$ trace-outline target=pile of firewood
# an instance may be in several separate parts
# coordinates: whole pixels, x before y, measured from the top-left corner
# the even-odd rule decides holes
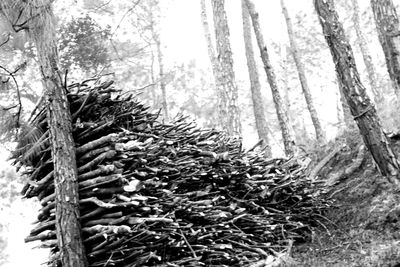
[[[112,82],[100,84],[86,82],[70,86],[68,95],[73,121],[73,132],[76,145],[78,168],[82,234],[90,266],[248,266],[261,261],[270,255],[279,252],[291,241],[304,241],[309,235],[311,228],[319,222],[321,213],[331,203],[318,197],[321,188],[306,177],[304,168],[297,164],[295,160],[277,159],[267,159],[259,153],[242,151],[240,141],[215,130],[204,130],[180,116],[171,125],[159,122],[156,115],[132,96],[122,94],[111,86]],[[31,122],[31,129],[24,133],[14,154],[15,162],[29,179],[23,190],[25,198],[38,197],[41,205],[36,226],[25,241],[41,240],[43,246],[53,249],[48,266],[57,266],[59,259],[55,227],[55,199],[51,153],[45,108],[38,111]]]

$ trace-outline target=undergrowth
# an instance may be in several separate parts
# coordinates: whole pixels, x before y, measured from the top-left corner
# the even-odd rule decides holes
[[[336,203],[335,207],[326,212],[320,226],[314,229],[309,242],[295,245],[290,254],[290,260],[282,261],[272,266],[307,266],[314,267],[335,266],[342,267],[369,266],[373,267],[377,266],[400,267],[400,194],[379,173],[370,155],[367,153],[360,169],[350,177],[343,180],[333,186],[328,194],[335,199]],[[361,143],[361,137],[353,132],[345,132],[327,147],[344,144],[343,149],[322,169],[319,178],[322,182],[332,174],[346,167],[353,162],[357,153],[357,148]],[[400,148],[400,143],[393,142],[394,150],[398,155]],[[315,158],[323,158],[321,154]],[[327,154],[328,148],[323,152]]]

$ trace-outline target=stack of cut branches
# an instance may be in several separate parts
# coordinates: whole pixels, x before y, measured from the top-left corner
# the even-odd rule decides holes
[[[309,234],[312,226],[319,222],[321,211],[331,203],[318,197],[321,188],[305,176],[305,170],[294,161],[283,159],[267,159],[256,153],[243,151],[240,142],[217,131],[200,129],[183,117],[178,117],[171,125],[157,122],[157,114],[152,113],[132,96],[125,96],[108,84],[84,83],[70,85],[68,94],[73,122],[73,131],[77,155],[82,233],[90,266],[248,266],[261,261],[270,255],[282,251],[288,242],[305,240]],[[22,169],[29,180],[23,190],[24,197],[38,197],[42,206],[39,213],[36,226],[25,241],[41,240],[43,246],[52,248],[49,266],[57,266],[59,259],[55,227],[55,195],[49,133],[44,108],[33,117],[31,130],[23,135],[14,154],[15,164]]]

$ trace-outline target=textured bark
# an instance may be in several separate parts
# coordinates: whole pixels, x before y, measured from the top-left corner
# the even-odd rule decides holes
[[[292,23],[288,12],[285,5],[284,0],[281,1],[282,12],[285,18],[286,22],[289,39],[290,43],[291,51],[297,70],[304,97],[308,108],[315,131],[317,139],[319,143],[325,143],[325,135],[322,129],[320,121],[312,99],[311,93],[308,84],[305,72],[305,68],[300,58],[298,47],[297,43],[294,36]]]
[[[360,26],[360,15],[359,17],[360,12],[358,2],[358,0],[352,0],[353,10],[353,15],[352,19],[356,33],[357,37],[357,42],[360,48],[364,63],[366,67],[367,75],[370,87],[373,94],[375,103],[377,104],[382,102],[382,97],[376,82],[377,81],[376,72],[370,53],[366,40]]]
[[[255,60],[251,32],[251,25],[250,16],[248,11],[244,0],[242,0],[242,9],[243,29],[243,33],[245,48],[249,76],[251,93],[253,106],[253,110],[256,124],[257,131],[259,138],[263,140],[263,142],[266,147],[266,157],[272,157],[271,149],[269,144],[268,129],[262,98],[260,81],[259,80],[259,75],[257,67]]]
[[[383,49],[386,61],[388,72],[394,88],[396,94],[400,97],[400,40],[399,21],[394,4],[393,4],[392,0],[371,0],[371,4],[374,15],[375,22],[376,22],[379,40]]]
[[[42,23],[35,23],[30,29],[30,35],[35,43],[43,80],[42,79],[48,102],[47,108],[48,118],[48,122],[50,130],[52,147],[52,155],[54,167],[55,190],[56,200],[56,228],[58,244],[61,254],[62,267],[74,267],[87,266],[86,256],[81,235],[78,185],[75,146],[72,134],[71,117],[65,89],[62,84],[61,75],[59,72],[59,62],[56,43],[54,39],[56,35],[54,28]],[[47,23],[51,23],[54,18],[50,4],[46,9]]]
[[[240,116],[237,102],[238,100],[238,89],[235,80],[235,76],[233,68],[233,64],[232,53],[230,45],[229,36],[230,36],[226,13],[224,9],[224,0],[212,0],[213,16],[215,30],[218,66],[218,83],[217,85],[219,93],[218,105],[219,111],[219,119],[222,124],[221,126],[225,128],[230,135],[241,135],[241,131]]]
[[[281,131],[285,150],[286,155],[290,156],[294,154],[294,140],[291,134],[289,129],[288,120],[286,112],[283,107],[281,96],[277,84],[276,77],[269,59],[268,51],[264,41],[263,35],[262,35],[258,18],[258,14],[255,10],[254,4],[249,0],[245,0],[252,22],[254,31],[257,41],[264,67],[271,90]]]
[[[369,150],[383,175],[385,176],[398,178],[399,170],[399,163],[394,154],[390,146],[386,136],[382,129],[380,121],[374,106],[366,93],[366,91],[360,80],[351,47],[344,33],[343,27],[339,21],[338,16],[335,10],[333,0],[314,0],[314,4],[327,42],[331,52],[335,65],[337,74],[343,85],[342,89],[350,109],[352,115],[357,124],[366,146]]]

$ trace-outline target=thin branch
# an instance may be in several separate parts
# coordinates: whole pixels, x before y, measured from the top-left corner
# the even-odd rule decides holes
[[[10,35],[11,35],[9,31],[7,34],[6,40],[1,43],[0,46],[1,47],[7,43],[8,43],[10,39]]]
[[[121,25],[126,16],[133,11],[135,7],[139,4],[141,0],[137,0],[132,7],[127,10],[122,17],[117,26],[111,35],[110,39],[111,37],[112,39],[113,35],[114,35]]]
[[[111,0],[109,0],[109,1],[105,3],[94,8],[94,12],[97,12],[99,10],[105,11],[101,9],[103,9],[103,8],[111,3]]]
[[[20,126],[20,119],[22,111],[22,107],[21,96],[19,86],[17,81],[15,77],[15,75],[24,65],[25,64],[21,64],[12,72],[10,71],[4,67],[0,65],[0,69],[4,71],[11,77],[14,82],[16,87],[18,104],[18,109],[16,114],[15,115],[17,118],[16,124],[16,128],[19,128]]]

